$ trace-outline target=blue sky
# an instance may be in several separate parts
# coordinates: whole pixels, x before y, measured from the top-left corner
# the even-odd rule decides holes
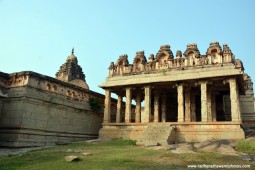
[[[54,77],[60,66],[64,63],[72,48],[75,47],[75,54],[78,58],[79,63],[82,67],[91,90],[104,93],[98,86],[104,81],[108,74],[108,67],[111,61],[116,62],[120,54],[128,54],[131,64],[136,52],[136,51],[145,50],[145,54],[148,58],[151,53],[156,54],[159,49],[160,45],[170,44],[174,55],[178,49],[184,52],[188,43],[197,43],[199,49],[201,54],[205,54],[210,42],[217,41],[222,45],[227,43],[237,58],[242,60],[245,68],[245,72],[249,74],[255,82],[254,68],[255,66],[255,58],[254,54],[255,46],[255,1],[251,0],[216,0],[212,1],[200,0],[153,0],[110,0],[106,1],[92,0],[91,1],[83,0],[0,0],[0,71],[10,73],[28,70]]]

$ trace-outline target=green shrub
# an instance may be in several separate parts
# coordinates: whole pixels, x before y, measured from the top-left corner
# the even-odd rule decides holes
[[[249,153],[255,153],[255,140],[240,140],[237,145],[236,150],[240,152]]]
[[[95,112],[100,111],[102,107],[100,103],[97,98],[90,98],[89,101],[90,106],[91,110]]]

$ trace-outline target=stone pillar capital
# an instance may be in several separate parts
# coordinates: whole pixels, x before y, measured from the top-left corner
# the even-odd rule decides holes
[[[175,87],[182,86],[184,86],[185,83],[183,82],[177,82],[176,84],[175,82]]]
[[[223,80],[223,84],[226,84],[231,82],[236,81],[235,77],[231,77]]]
[[[202,80],[195,82],[195,86],[197,86],[203,84],[213,84],[212,81],[208,80]]]
[[[127,90],[130,89],[131,91],[132,87],[128,86],[124,88]]]
[[[150,85],[144,85],[143,88],[145,89],[146,88],[150,88],[151,90],[152,86]]]

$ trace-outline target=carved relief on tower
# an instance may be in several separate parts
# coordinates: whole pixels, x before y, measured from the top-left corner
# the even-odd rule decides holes
[[[145,70],[145,66],[147,62],[146,58],[144,54],[144,51],[138,51],[137,50],[136,55],[133,62],[133,72],[140,72]]]
[[[206,55],[201,55],[196,44],[188,44],[186,49],[184,53],[183,52],[184,57],[182,57],[182,53],[179,49],[176,53],[176,57],[175,59],[169,45],[165,45],[161,46],[155,58],[153,54],[151,54],[147,61],[144,55],[144,51],[138,51],[134,57],[133,64],[129,64],[127,55],[121,55],[115,64],[112,62],[109,68],[109,76],[122,75],[126,75],[139,74],[146,73],[146,74],[163,70],[172,70],[176,69],[183,70],[188,69],[209,67],[214,66],[216,67],[221,66],[225,63],[231,63],[235,64],[236,68],[243,70],[243,67],[241,61],[235,60],[233,55],[229,47],[225,44],[222,49],[218,42],[212,42],[207,50]]]
[[[126,71],[125,67],[128,67],[129,63],[128,59],[128,55],[124,54],[125,55],[120,55],[118,60],[117,61],[115,65],[116,65],[117,69],[116,71],[118,75],[123,75],[123,72],[124,74],[127,70]]]
[[[158,52],[156,56],[156,62],[157,60],[156,67],[158,69],[166,69],[170,67],[171,67],[173,58],[173,54],[170,48],[171,48],[170,45],[162,45],[164,46],[160,46],[160,50]]]
[[[9,80],[7,80],[6,85],[9,86],[22,86],[28,83],[28,75],[24,74],[19,75],[15,74],[13,76],[12,74]]]
[[[241,69],[242,72],[244,69],[242,61],[238,59],[233,60],[235,61],[234,64],[235,64],[235,68],[240,69]]]
[[[229,62],[233,62],[233,54],[231,50],[230,49],[227,44],[223,44],[223,62],[228,63]]]
[[[85,93],[82,93],[81,95],[81,99],[84,101],[88,102],[90,97],[89,94]]]
[[[198,49],[196,44],[192,43],[193,44],[188,44],[185,52],[184,53],[185,58],[186,62],[185,61],[185,66],[193,66],[198,65],[198,58],[200,58],[200,53]]]
[[[245,90],[253,90],[253,83],[249,75],[245,73],[243,75],[244,82],[244,86]]]
[[[108,67],[109,71],[109,75],[112,76],[116,74],[117,67],[114,65],[114,62],[111,62],[109,68]]]
[[[59,84],[58,86],[57,84],[52,82],[46,81],[45,84],[45,90],[48,91],[49,91],[57,93],[60,91],[58,91],[59,87],[58,89]]]
[[[65,86],[51,81],[45,81],[44,84],[44,90],[49,91],[47,92],[53,93],[57,95],[64,96],[68,99],[70,100],[81,101],[85,101],[89,100],[86,98],[88,98],[87,94],[84,93],[80,91],[75,88]]]
[[[2,86],[6,86],[7,82],[7,80],[1,77],[0,78],[0,88]]]
[[[219,46],[219,42],[212,42],[207,50],[206,54],[207,54],[209,64],[218,64],[223,62],[222,57],[222,53],[223,53],[220,44]]]
[[[148,60],[148,61],[145,66],[145,70],[149,72],[152,71],[154,71],[156,66],[156,60],[154,59],[154,55],[152,54],[150,54],[150,56]]]
[[[67,98],[70,99],[71,99],[72,95],[71,90],[69,88],[66,93]]]
[[[175,58],[176,62],[175,60],[174,64],[176,67],[177,68],[184,67],[184,63],[185,63],[184,59],[182,57],[182,53],[179,49],[176,53],[176,60]]]

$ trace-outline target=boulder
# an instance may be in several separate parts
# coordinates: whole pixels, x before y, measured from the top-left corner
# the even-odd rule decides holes
[[[78,161],[79,159],[79,157],[74,155],[68,155],[70,156],[65,156],[65,160],[68,162]]]

